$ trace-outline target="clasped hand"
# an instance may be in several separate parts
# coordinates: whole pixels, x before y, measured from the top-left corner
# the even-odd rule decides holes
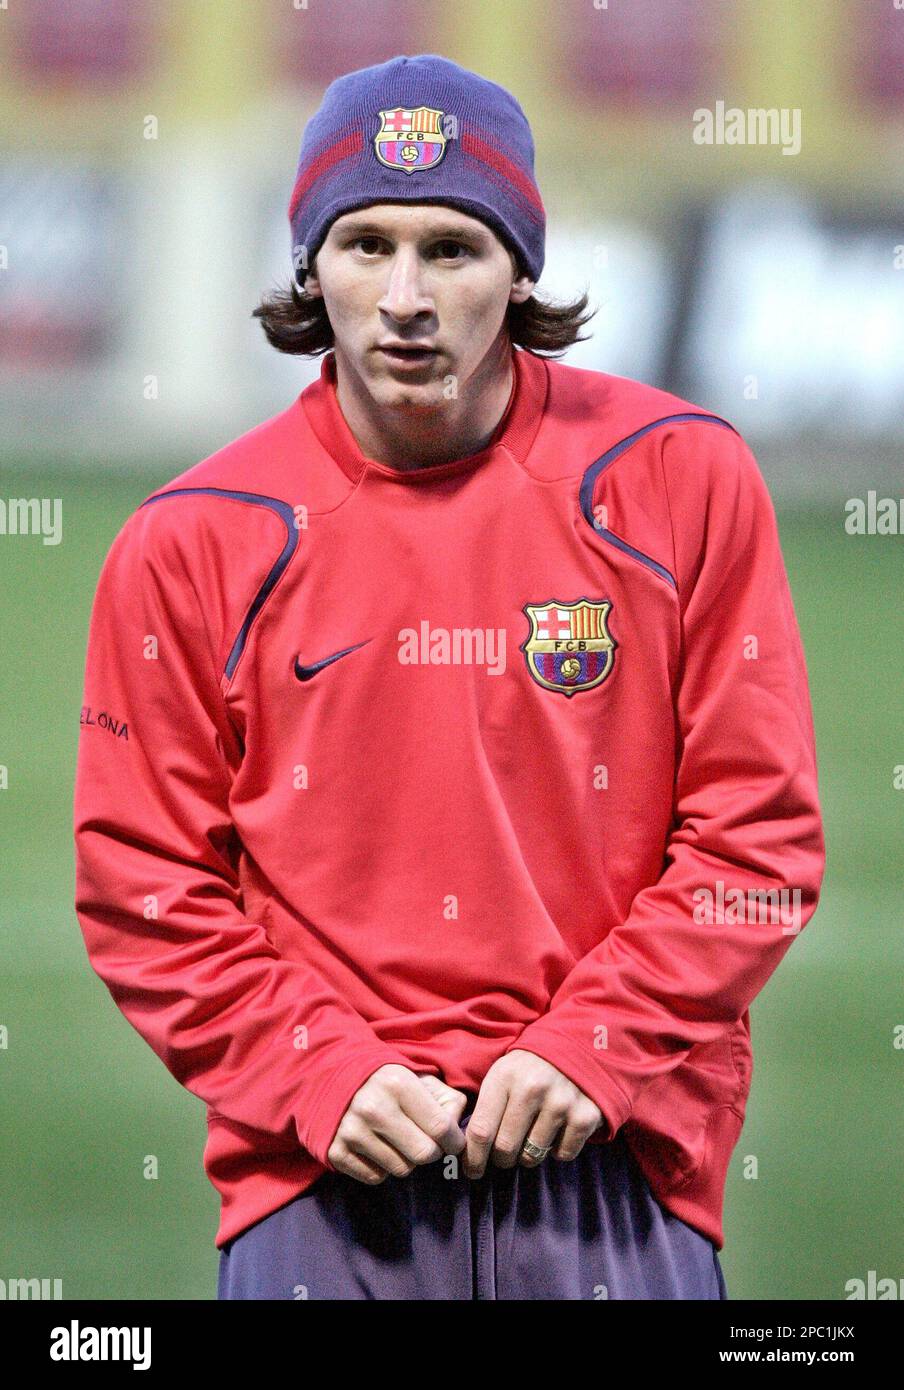
[[[551,1064],[529,1051],[514,1049],[494,1062],[481,1084],[475,1105],[464,1132],[459,1123],[468,1096],[431,1074],[418,1074],[402,1065],[390,1064],[376,1070],[354,1095],[335,1134],[326,1158],[333,1169],[373,1186],[390,1176],[405,1177],[416,1167],[436,1161],[446,1154],[461,1155],[462,1170],[468,1178],[480,1178],[490,1160],[498,1167],[534,1166],[543,1161],[522,1153],[525,1140],[550,1151],[548,1156],[565,1162],[575,1159],[592,1133],[605,1123],[601,1110],[572,1081]]]

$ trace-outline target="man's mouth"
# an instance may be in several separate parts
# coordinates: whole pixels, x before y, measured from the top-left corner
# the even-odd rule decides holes
[[[382,346],[378,349],[386,359],[394,365],[411,368],[421,367],[430,364],[438,355],[436,349],[413,346]]]

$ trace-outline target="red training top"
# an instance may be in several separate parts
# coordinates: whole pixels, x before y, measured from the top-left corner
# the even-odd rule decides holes
[[[752,1071],[748,1007],[816,907],[825,863],[807,675],[769,494],[751,451],[729,423],[656,388],[516,351],[513,397],[488,447],[455,463],[402,472],[363,458],[336,402],[334,355],[291,406],[154,492],[124,524],[103,565],[91,618],[75,796],[76,908],[91,962],[121,1010],[179,1081],[209,1106],[205,1170],[223,1199],[218,1246],[299,1194],[323,1172],[330,1143],[352,1095],[379,1066],[397,1062],[473,1092],[502,1053],[522,1047],[550,1061],[599,1105],[608,1124],[590,1142],[604,1142],[621,1129],[660,1204],[721,1245],[726,1167],[741,1130]]]

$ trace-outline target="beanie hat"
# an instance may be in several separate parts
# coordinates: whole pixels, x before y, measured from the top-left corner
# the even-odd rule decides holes
[[[289,212],[296,281],[300,287],[332,221],[352,209],[381,202],[434,202],[453,206],[489,225],[520,257],[524,269],[536,283],[544,265],[545,211],[534,177],[534,145],[529,123],[518,101],[502,87],[435,53],[412,57],[402,56],[340,76],[327,87],[321,106],[305,127]]]

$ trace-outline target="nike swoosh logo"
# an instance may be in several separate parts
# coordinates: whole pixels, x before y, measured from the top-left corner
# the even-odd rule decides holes
[[[294,664],[294,673],[299,681],[307,681],[325,667],[364,645],[372,639],[365,639],[365,641],[341,650],[311,665],[302,665],[296,656]]]

